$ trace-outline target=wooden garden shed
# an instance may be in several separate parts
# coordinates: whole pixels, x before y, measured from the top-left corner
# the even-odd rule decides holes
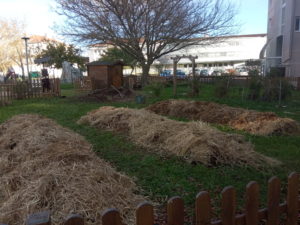
[[[88,77],[91,79],[92,83],[92,88],[95,89],[108,88],[112,86],[112,85],[117,88],[120,88],[123,84],[123,62],[119,61],[112,63],[113,62],[97,61],[93,61],[95,62],[88,63],[87,66]]]

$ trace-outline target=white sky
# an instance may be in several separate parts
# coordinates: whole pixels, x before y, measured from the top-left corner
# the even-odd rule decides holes
[[[0,0],[0,18],[10,18],[19,20],[24,21],[26,25],[25,29],[26,35],[46,35],[47,37],[60,39],[56,33],[52,28],[55,23],[59,23],[60,18],[53,10],[54,4],[54,0]]]
[[[51,28],[56,23],[58,24],[62,22],[62,20],[53,10],[55,7],[55,0],[0,0],[0,17],[5,18],[14,18],[19,20],[23,20],[27,24],[26,31],[26,35],[46,35],[51,38],[55,38],[63,41],[63,37],[59,37],[57,33]],[[241,22],[242,26],[240,30],[240,34],[249,34],[266,33],[267,19],[267,0],[231,0],[240,6],[239,14],[237,16],[237,21]]]

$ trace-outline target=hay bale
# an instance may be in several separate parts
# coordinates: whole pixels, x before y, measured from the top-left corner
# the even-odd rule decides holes
[[[70,213],[77,213],[83,215],[87,224],[101,224],[100,213],[105,209],[113,207],[118,208],[125,217],[125,222],[133,222],[134,209],[144,198],[133,193],[137,189],[133,181],[128,177],[119,173],[106,162],[98,157],[92,152],[90,144],[81,136],[58,125],[53,121],[37,115],[18,115],[0,125],[0,222],[12,225],[23,224],[28,214],[46,210],[52,210],[52,225],[61,224],[66,216]]]
[[[235,134],[228,134],[217,130],[202,122],[183,122],[171,120],[145,110],[141,110],[125,108],[116,108],[106,106],[90,112],[78,121],[79,124],[86,124],[103,129],[114,131],[128,136],[136,144],[149,149],[155,151],[165,154],[171,154],[182,157],[190,162],[200,162],[208,166],[223,165],[233,165],[252,166],[256,168],[260,168],[264,165],[277,165],[278,161],[269,158],[255,152],[252,145],[245,140],[243,136]]]
[[[300,134],[300,126],[297,121],[287,118],[279,118],[275,113],[269,112],[259,112],[252,110],[248,110],[240,108],[236,108],[211,102],[196,101],[178,100],[168,100],[166,101],[162,101],[147,107],[147,110],[154,112],[161,115],[170,116],[181,118],[186,118],[192,120],[200,120],[205,122],[218,124],[227,125],[235,129],[241,130],[258,135],[296,135]]]

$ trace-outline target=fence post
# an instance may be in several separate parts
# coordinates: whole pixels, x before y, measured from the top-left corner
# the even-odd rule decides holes
[[[196,196],[196,206],[195,211],[196,217],[196,225],[209,225],[211,221],[211,201],[209,193],[205,191],[201,192]]]
[[[104,212],[102,216],[102,225],[123,225],[121,219],[119,211],[115,209],[109,209],[105,211]]]
[[[233,225],[235,224],[236,208],[236,193],[234,187],[230,186],[224,188],[222,192],[221,211],[221,215],[222,225]]]
[[[268,214],[267,225],[279,225],[280,218],[279,213],[280,215],[280,210],[279,206],[280,202],[280,180],[276,177],[272,177],[268,182]]]
[[[258,225],[259,223],[259,218],[258,214],[259,208],[259,186],[257,182],[253,181],[246,186],[246,225]]]
[[[153,225],[154,223],[154,217],[153,206],[149,203],[146,202],[139,205],[136,211],[136,225]]]
[[[168,221],[167,222],[168,225],[183,225],[184,223],[184,204],[183,200],[179,197],[173,197],[168,201],[167,210]]]
[[[287,203],[287,225],[297,225],[298,214],[299,206],[298,208],[299,190],[299,174],[295,173],[291,173],[288,178],[288,184]]]

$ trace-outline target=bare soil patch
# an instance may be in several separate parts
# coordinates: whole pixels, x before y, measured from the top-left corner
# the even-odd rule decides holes
[[[211,127],[207,124],[202,122],[185,122],[175,121],[148,111],[143,109],[141,110],[125,108],[118,108],[106,106],[90,112],[79,120],[78,123],[90,125],[102,129],[109,130],[126,135],[135,143],[140,146],[162,154],[169,154],[182,157],[189,162],[200,162],[208,166],[225,165],[235,165],[250,166],[258,168],[268,165],[278,165],[279,162],[255,152],[251,143],[245,140],[242,135],[232,134],[228,134]]]
[[[129,101],[133,99],[134,99],[135,93],[134,95],[133,91],[125,88],[113,89],[115,88],[105,88],[103,89],[95,90],[81,96],[77,97],[80,101],[91,102],[118,102]]]
[[[101,224],[100,213],[106,208],[116,208],[120,210],[126,223],[133,223],[134,209],[144,198],[133,193],[138,190],[132,179],[118,172],[109,164],[94,154],[89,143],[81,136],[57,124],[52,120],[36,115],[18,115],[0,125],[0,221],[6,224],[15,225],[23,224],[28,214],[48,210],[52,211],[52,221],[53,225],[61,224],[68,214],[75,213],[83,215],[87,224]]]
[[[240,108],[236,108],[211,102],[179,100],[168,100],[159,102],[147,107],[147,110],[154,112],[161,115],[170,116],[192,120],[199,120],[205,122],[226,125],[238,130],[242,130],[257,135],[296,135],[300,134],[300,126],[298,122],[291,119],[278,117],[274,112],[260,112],[252,110],[248,110]]]

